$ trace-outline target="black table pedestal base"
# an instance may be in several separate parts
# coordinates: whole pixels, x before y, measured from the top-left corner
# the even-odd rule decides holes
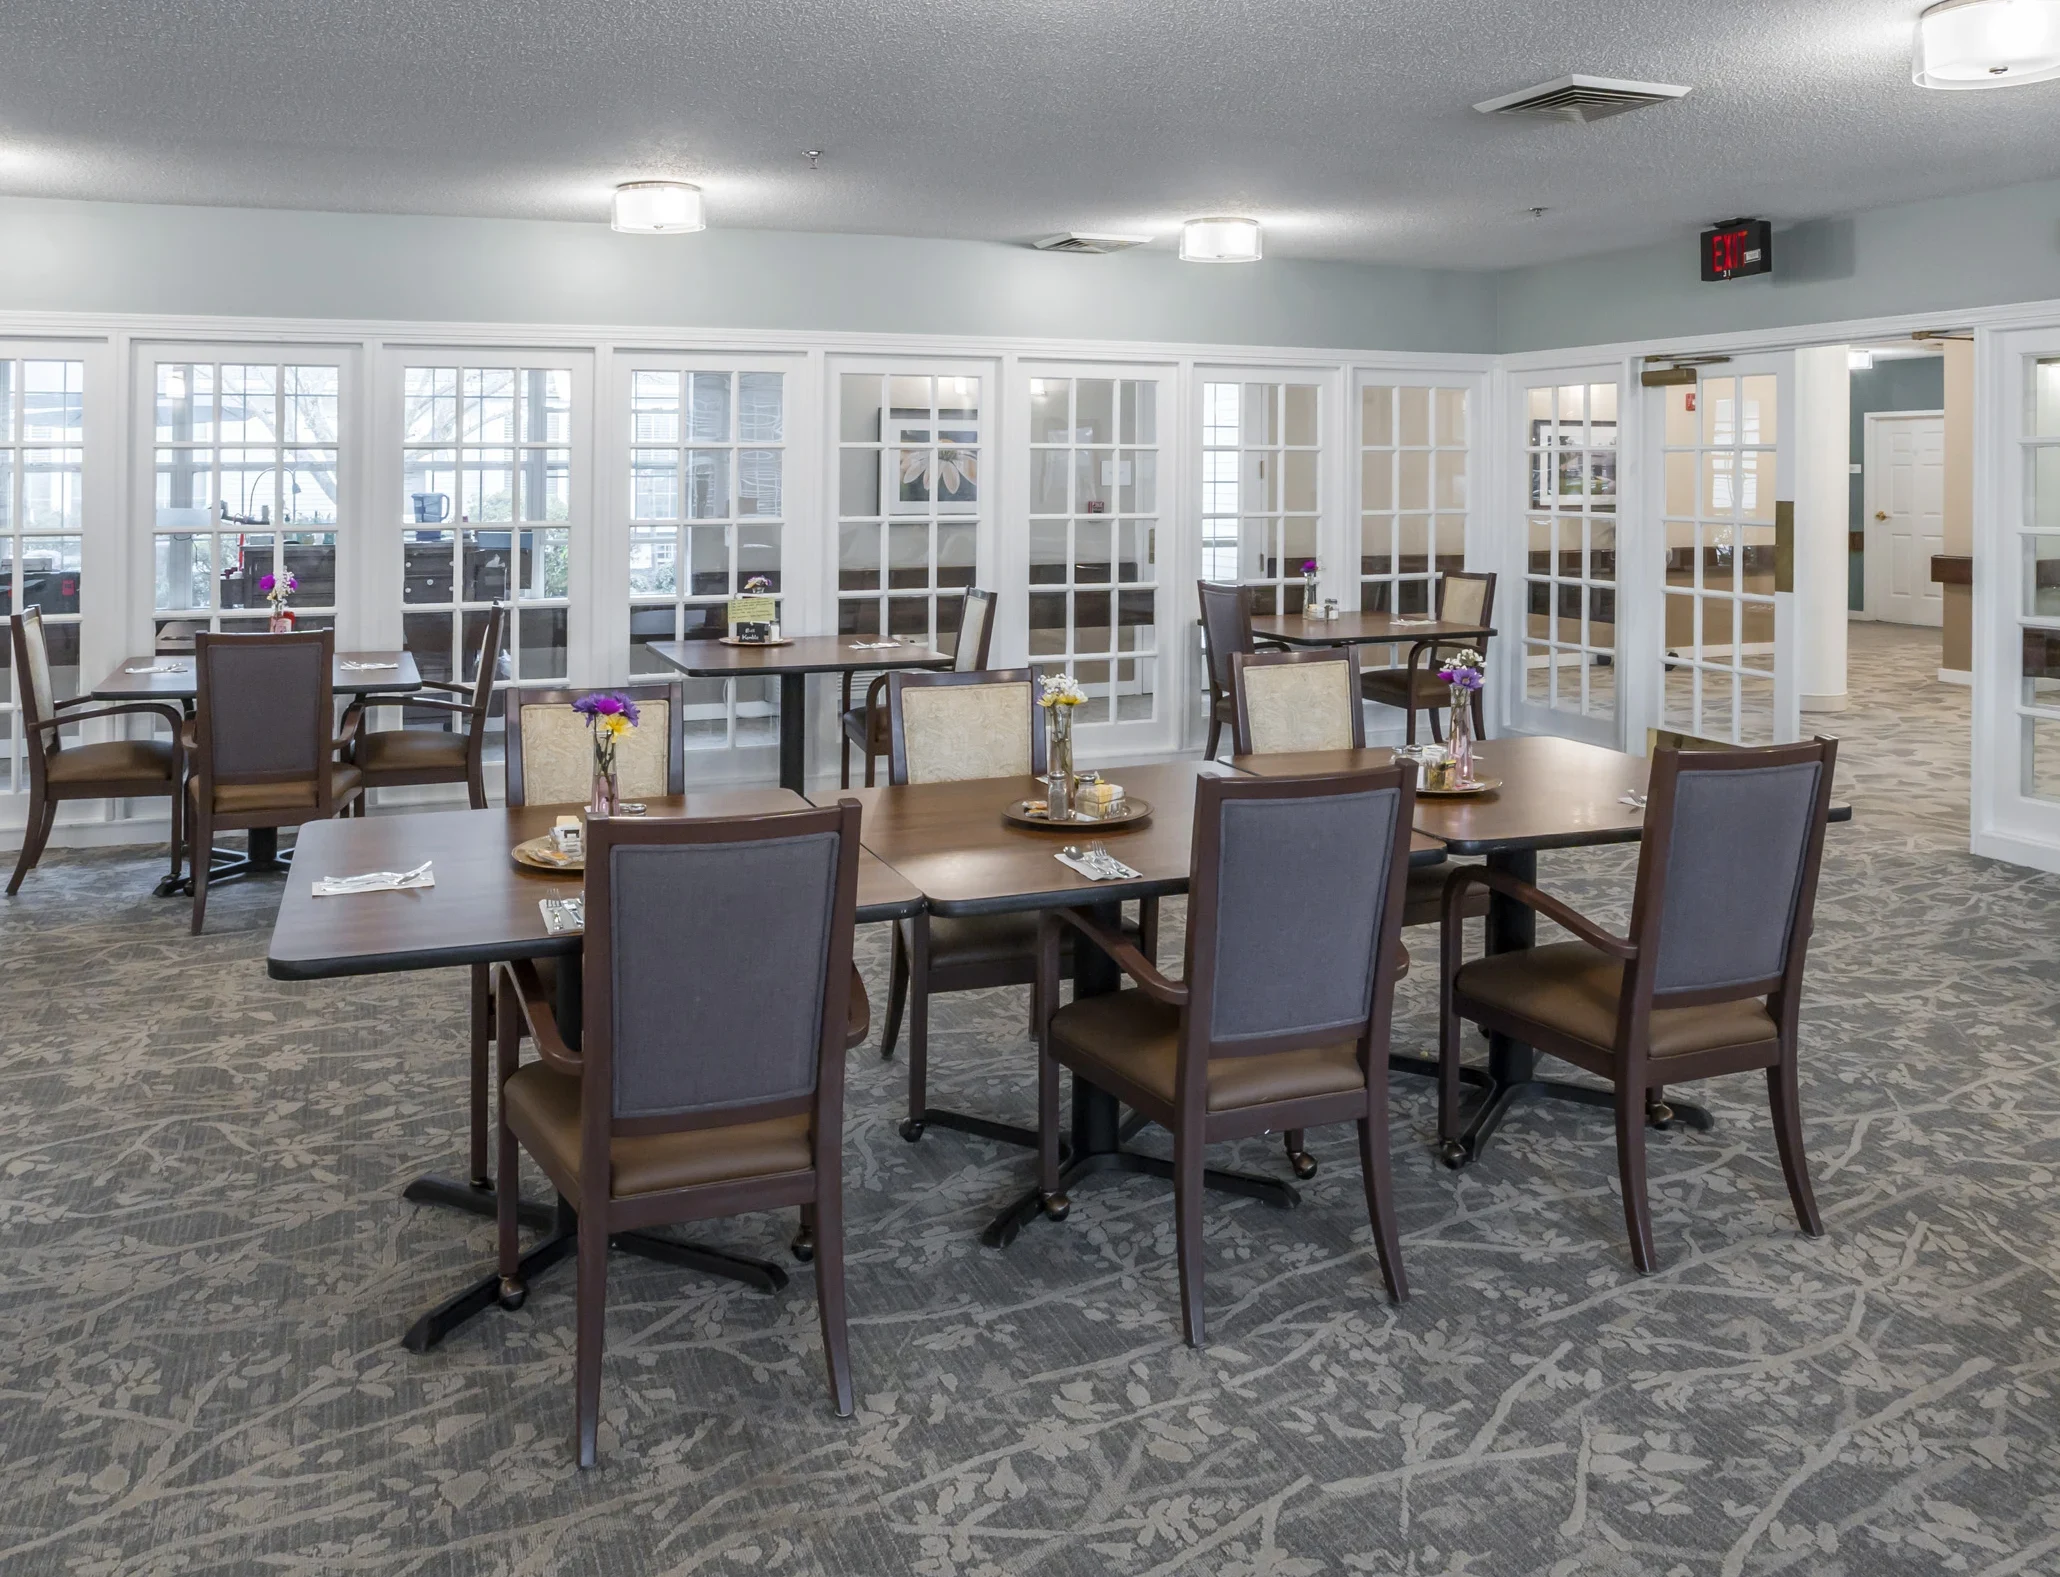
[[[247,852],[218,848],[210,851],[209,887],[257,876],[283,874],[291,869],[293,850],[279,850],[277,828],[257,828],[249,830]],[[160,879],[153,891],[157,897],[192,896],[193,880],[191,875],[167,876]]]
[[[1006,1248],[1030,1222],[1042,1214],[1063,1221],[1070,1210],[1070,1194],[1078,1181],[1098,1173],[1113,1171],[1172,1181],[1173,1167],[1171,1160],[1121,1149],[1097,1151],[1075,1158],[1061,1170],[1059,1191],[1048,1198],[1034,1187],[1016,1200],[984,1229],[980,1240],[988,1247]],[[1261,1175],[1211,1168],[1203,1172],[1204,1187],[1256,1199],[1283,1209],[1299,1206],[1301,1193],[1289,1183]]]
[[[491,1180],[463,1181],[434,1174],[426,1174],[411,1182],[403,1189],[401,1198],[410,1203],[443,1206],[488,1219],[496,1218],[498,1210],[497,1195]],[[525,1200],[518,1207],[518,1218],[523,1226],[538,1229],[550,1227],[555,1217],[551,1207],[538,1202]]]
[[[1519,1097],[1559,1100],[1614,1111],[1616,1095],[1612,1089],[1549,1079],[1532,1078],[1502,1083],[1482,1070],[1470,1068],[1463,1071],[1476,1075],[1474,1080],[1487,1088],[1460,1138],[1443,1142],[1440,1157],[1448,1167],[1459,1169],[1475,1161]],[[1650,1102],[1646,1113],[1649,1125],[1666,1131],[1679,1123],[1706,1133],[1714,1127],[1714,1118],[1705,1108],[1677,1100]]]

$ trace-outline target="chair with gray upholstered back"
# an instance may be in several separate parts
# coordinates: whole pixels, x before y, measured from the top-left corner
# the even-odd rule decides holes
[[[1443,740],[1438,713],[1450,705],[1450,687],[1438,677],[1437,668],[1451,654],[1469,645],[1486,658],[1491,637],[1485,632],[1469,639],[1415,643],[1403,668],[1368,669],[1361,678],[1364,698],[1405,711],[1407,743],[1416,743],[1416,717],[1419,710],[1428,713],[1433,740]],[[1449,571],[1438,576],[1437,617],[1444,622],[1485,627],[1492,623],[1496,574]],[[1482,693],[1476,690],[1471,698],[1476,738],[1486,738]]]
[[[346,812],[361,790],[359,769],[336,760],[354,741],[350,731],[339,737],[333,701],[333,631],[284,634],[220,634],[203,631],[195,637],[196,701],[188,812],[193,852],[192,930],[198,934],[204,922],[213,834],[227,830],[297,826]]]
[[[486,615],[479,631],[476,671],[469,686],[446,681],[424,681],[423,692],[367,694],[350,704],[345,716],[384,706],[445,714],[452,726],[361,731],[352,750],[352,762],[362,771],[364,792],[357,803],[357,814],[364,815],[370,792],[380,788],[463,783],[472,809],[487,808],[484,766],[484,745],[495,682],[499,676],[506,608],[495,602]]]
[[[13,897],[46,848],[60,802],[171,796],[171,879],[177,881],[181,867],[183,812],[179,788],[183,767],[180,712],[170,704],[142,702],[96,705],[91,695],[59,700],[55,695],[41,609],[27,608],[11,620],[11,637],[19,689],[20,723],[28,774],[28,800],[21,851],[5,892]],[[127,716],[152,716],[168,723],[169,739],[114,739],[92,743],[66,742],[62,731],[77,724]]]
[[[1347,1120],[1356,1123],[1367,1206],[1388,1294],[1398,1302],[1406,1296],[1389,1172],[1387,1099],[1389,1032],[1394,986],[1406,960],[1399,941],[1414,796],[1413,772],[1391,767],[1297,778],[1203,778],[1197,783],[1183,983],[1170,981],[1126,943],[1074,909],[1049,913],[1040,935],[1041,1000],[1049,1005],[1039,1038],[1040,1184],[1047,1214],[1063,1219],[1071,1203],[1060,1191],[1059,1068],[1064,1065],[1172,1133],[1178,1256],[1186,1338],[1194,1346],[1204,1341],[1202,1206],[1206,1144]],[[1060,933],[1070,927],[1107,952],[1137,988],[1056,1003]]]
[[[734,819],[593,819],[587,824],[581,1042],[575,1050],[555,1019],[553,999],[528,961],[498,965],[499,1177],[513,1180],[526,1148],[578,1216],[575,1444],[580,1466],[592,1466],[597,1448],[608,1244],[615,1232],[798,1206],[812,1236],[822,1334],[836,1413],[854,1409],[845,1320],[841,1194],[843,1063],[849,1007],[860,822],[859,806],[848,800],[834,808]],[[504,1306],[523,1302],[518,1190],[499,1190],[499,1246]],[[520,1036],[527,1029],[540,1060],[520,1064]]]
[[[1209,688],[1209,727],[1204,758],[1214,759],[1224,724],[1235,724],[1235,692],[1231,664],[1233,655],[1255,651],[1252,624],[1254,594],[1251,587],[1202,581],[1197,584],[1205,666]]]
[[[845,670],[840,708],[841,756],[841,785],[851,787],[851,753],[854,745],[862,752],[865,763],[864,786],[874,786],[877,760],[889,753],[888,717],[884,699],[889,673],[876,674],[868,685],[862,705],[852,703],[853,671]],[[960,602],[959,626],[953,650],[953,673],[980,672],[988,667],[997,594],[970,587]]]
[[[1035,675],[1027,668],[965,673],[903,671],[888,676],[889,783],[896,785],[1042,776],[1046,769],[1045,731]],[[882,1057],[893,1055],[905,1009],[909,1020],[909,1108],[900,1133],[913,1143],[930,1123],[1028,1143],[1028,1132],[926,1108],[928,1001],[933,994],[1017,985],[1033,986],[1032,1023],[1036,1020],[1036,919],[1027,913],[950,917],[924,913],[896,923],[891,953],[889,1002],[881,1043]],[[1146,953],[1156,955],[1157,900],[1143,902],[1132,938]]]
[[[1806,1170],[1798,1103],[1797,1044],[1798,1007],[1836,758],[1836,741],[1821,738],[1812,743],[1756,749],[1654,753],[1629,933],[1618,938],[1554,898],[1505,872],[1469,867],[1453,874],[1454,897],[1473,884],[1488,886],[1573,932],[1575,940],[1460,962],[1458,919],[1448,916],[1442,970],[1440,1128],[1453,1161],[1463,1120],[1458,1107],[1460,1023],[1466,1019],[1573,1063],[1613,1083],[1620,1180],[1634,1263],[1642,1273],[1656,1265],[1645,1185],[1645,1127],[1669,1083],[1763,1068],[1778,1148],[1794,1211],[1808,1236],[1823,1231]]]

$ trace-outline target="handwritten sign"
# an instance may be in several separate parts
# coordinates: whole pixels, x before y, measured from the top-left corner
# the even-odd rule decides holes
[[[727,621],[733,625],[744,623],[770,623],[778,617],[776,599],[768,596],[731,597],[728,604]]]

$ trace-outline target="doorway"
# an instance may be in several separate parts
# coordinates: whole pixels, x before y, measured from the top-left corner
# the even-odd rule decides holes
[[[1863,478],[1863,611],[1869,620],[1937,627],[1943,625],[1943,588],[1931,575],[1931,560],[1944,552],[1944,416],[1942,412],[1870,412],[1865,415]]]

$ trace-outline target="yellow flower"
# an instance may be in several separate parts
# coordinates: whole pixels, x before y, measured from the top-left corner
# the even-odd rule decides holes
[[[626,717],[620,714],[603,714],[596,719],[596,726],[612,739],[619,738],[629,730],[629,725]]]

